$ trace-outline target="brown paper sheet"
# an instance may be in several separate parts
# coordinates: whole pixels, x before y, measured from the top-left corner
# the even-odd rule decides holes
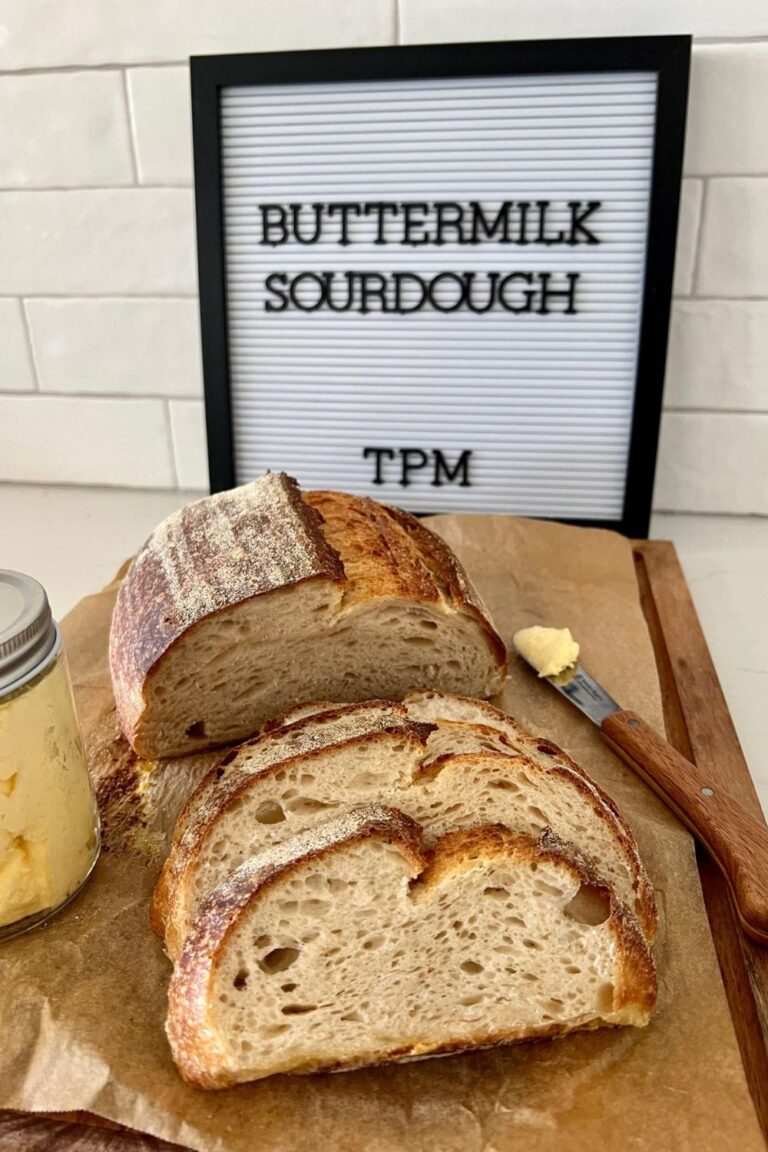
[[[198,1092],[182,1083],[171,1061],[163,1030],[169,964],[147,924],[147,912],[163,831],[206,759],[172,762],[145,774],[141,800],[149,811],[149,829],[135,829],[136,798],[128,795],[137,766],[116,734],[106,662],[106,639],[115,586],[80,603],[64,624],[80,711],[100,781],[109,847],[84,893],[46,928],[0,947],[0,1107],[39,1111],[89,1110],[115,1121],[200,1150],[286,1152],[320,1149],[341,1152],[488,1152],[611,1149],[746,1152],[763,1148],[740,1062],[706,919],[690,838],[663,806],[600,742],[590,724],[517,663],[500,702],[535,731],[548,734],[576,756],[620,804],[636,833],[659,900],[663,926],[656,950],[660,979],[658,1007],[648,1029],[605,1031],[541,1043],[359,1072],[313,1077],[281,1077],[219,1093]],[[616,698],[664,730],[653,653],[640,608],[630,545],[615,534],[499,517],[441,516],[431,522],[465,561],[507,641],[519,626],[535,622],[569,626],[582,644],[583,662]],[[150,815],[158,802],[167,811],[159,821]]]

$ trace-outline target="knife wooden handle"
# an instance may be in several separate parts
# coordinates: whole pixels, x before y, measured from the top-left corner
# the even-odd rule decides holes
[[[705,847],[722,871],[730,887],[738,917],[745,931],[760,944],[768,944],[768,826],[750,815],[729,795],[710,783],[693,764],[681,755],[635,713],[629,710],[622,710],[606,716],[601,725],[601,731],[608,745],[650,785]]]

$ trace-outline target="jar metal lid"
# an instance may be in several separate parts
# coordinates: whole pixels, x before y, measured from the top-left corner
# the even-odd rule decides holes
[[[46,660],[57,643],[57,631],[45,590],[38,581],[23,573],[0,569],[0,695],[21,681],[28,679]]]

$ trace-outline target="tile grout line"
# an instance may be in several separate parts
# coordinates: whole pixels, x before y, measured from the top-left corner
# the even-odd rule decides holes
[[[76,184],[58,185],[52,184],[30,185],[12,185],[0,186],[0,197],[4,194],[29,194],[85,192],[117,192],[129,190],[154,191],[165,191],[194,190],[194,184],[191,180],[183,183],[157,182],[98,184]],[[762,172],[716,172],[702,173],[684,172],[681,179],[691,181],[724,180],[738,181],[768,180],[768,171]],[[135,141],[131,131],[132,152]],[[133,161],[138,164],[136,156]]]
[[[10,68],[0,68],[0,78],[7,76],[21,76],[59,73],[63,74],[124,70],[129,69],[185,68],[189,67],[189,57],[171,59],[149,60],[136,61],[116,60],[91,64],[56,64]],[[693,46],[705,46],[724,45],[743,46],[768,43],[768,34],[738,36],[693,36]],[[402,43],[402,21],[399,19],[396,29],[398,36],[398,43]],[[400,10],[401,0],[397,0],[397,16],[401,15]],[[521,38],[521,42],[537,38],[528,36]]]
[[[37,388],[33,391],[26,391],[20,390],[4,391],[0,387],[0,397],[5,398],[38,396],[44,399],[79,400],[90,400],[98,402],[125,401],[155,401],[168,402],[172,401],[197,402],[203,402],[203,394],[184,393],[170,395],[166,393],[148,392],[94,392],[52,390],[41,388],[38,377]]]
[[[178,464],[177,464],[175,443],[173,431],[170,405],[170,401],[167,397],[164,402],[165,417],[166,439],[170,457],[171,469],[173,480],[173,488],[179,490]]]
[[[26,342],[27,350],[30,360],[35,386],[34,390],[37,394],[41,392],[40,374],[37,361],[34,350],[34,344],[32,339],[31,328],[24,298],[17,297],[21,313]]]
[[[758,416],[768,416],[768,408],[710,408],[698,406],[665,405],[662,410],[666,413],[699,415]]]
[[[146,292],[112,291],[95,293],[78,290],[70,292],[25,292],[23,298],[27,300],[69,299],[76,300],[131,300],[135,299],[147,301],[174,300],[198,300],[200,294],[180,291],[170,292],[160,292],[151,289]],[[682,294],[676,294],[671,298],[676,302],[714,302],[728,304],[751,303],[768,303],[768,292],[764,295],[744,295],[732,296],[701,294],[694,297]],[[20,299],[18,294],[0,291],[0,300]]]
[[[169,404],[173,402],[192,403],[200,404],[205,402],[203,393],[184,393],[134,392],[117,391],[113,392],[44,389],[40,385],[38,376],[37,387],[33,394],[45,398],[69,400],[90,400],[99,402],[143,400],[158,401]],[[664,405],[663,412],[674,414],[716,416],[768,416],[768,408],[720,408],[696,406]],[[7,398],[22,398],[31,396],[29,391],[17,390],[5,391],[0,387],[0,396]]]
[[[135,182],[118,184],[25,185],[5,186],[0,187],[0,197],[4,194],[29,194],[34,195],[52,193],[106,192],[143,191],[162,191],[193,190],[193,183],[178,184],[164,183],[160,184]],[[133,154],[133,137],[130,133],[131,149]],[[134,166],[137,167],[137,160],[134,156]]]
[[[125,104],[125,110],[134,186],[141,186],[138,157],[138,146],[134,123],[133,106],[128,80],[127,68],[121,68],[122,86]]]
[[[701,252],[704,236],[705,214],[708,197],[709,178],[703,178],[702,183],[702,192],[698,215],[694,253],[694,258],[691,273],[689,298],[696,298],[696,291],[699,278],[701,257]]]
[[[699,294],[695,296],[679,294],[675,294],[672,298],[673,302],[681,302],[692,303],[705,302],[727,304],[752,303],[768,303],[768,294],[764,295],[746,295],[730,296],[703,294]]]
[[[115,291],[96,293],[90,293],[77,290],[70,292],[25,292],[22,297],[26,300],[137,300],[148,301],[173,300],[180,301],[185,300],[198,301],[198,292],[190,293],[178,291],[165,293],[154,290],[145,293],[135,292]],[[0,292],[0,300],[7,299],[19,299],[18,294]]]
[[[0,78],[7,76],[49,75],[58,73],[67,74],[99,72],[116,71],[132,68],[150,69],[154,68],[189,67],[189,58],[155,61],[117,61],[95,64],[71,64],[32,66],[14,69],[10,68],[0,69]]]

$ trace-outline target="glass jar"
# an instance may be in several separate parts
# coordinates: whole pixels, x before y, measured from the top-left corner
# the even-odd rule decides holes
[[[86,765],[59,628],[52,617],[45,589],[28,575],[0,569],[0,941],[44,922],[78,893],[95,865],[100,845],[98,812]]]

